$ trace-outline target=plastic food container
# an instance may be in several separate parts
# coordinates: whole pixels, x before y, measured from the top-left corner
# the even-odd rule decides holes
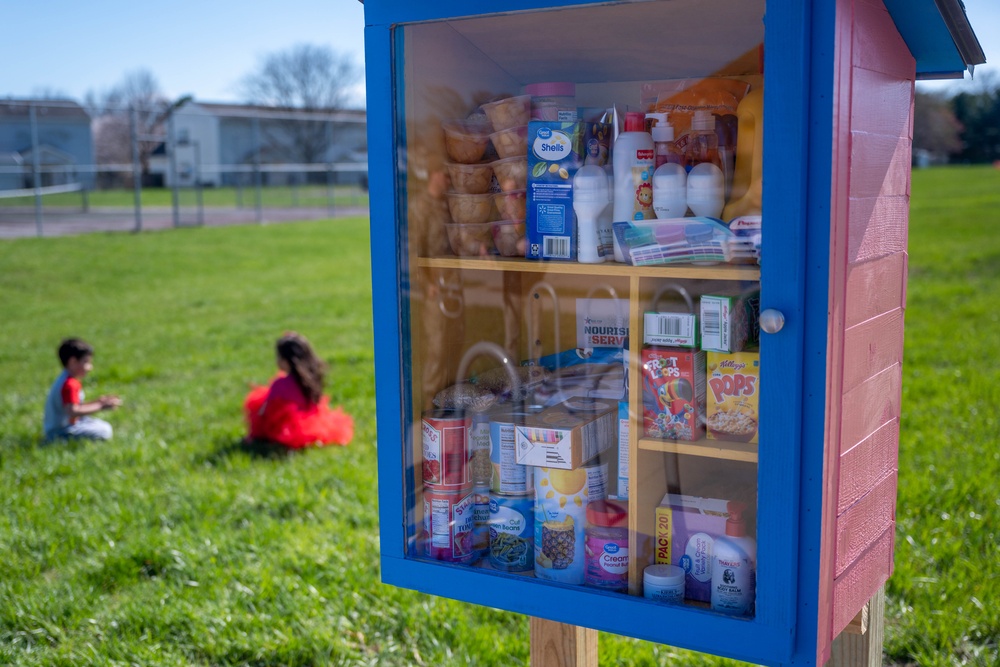
[[[527,124],[495,132],[489,135],[500,158],[509,158],[513,157],[526,156],[527,152]]]
[[[526,190],[522,189],[513,191],[497,193],[493,195],[496,206],[501,218],[509,220],[526,220]]]
[[[453,120],[441,122],[444,131],[445,145],[449,158],[455,162],[465,164],[474,164],[480,162],[484,155],[490,140],[491,127],[489,123],[481,120]]]
[[[517,190],[522,190],[526,188],[527,170],[527,161],[526,157],[513,157],[494,161],[491,165],[501,189],[505,192],[509,192]]]
[[[531,110],[531,95],[525,95],[503,99],[481,105],[491,123],[494,131],[499,131],[527,124],[530,118]]]
[[[577,119],[577,111],[575,97],[575,84],[571,82],[544,82],[526,85],[524,90],[532,99],[531,119],[547,121],[571,121]]]
[[[460,256],[484,256],[490,254],[494,247],[491,231],[492,223],[449,223],[446,227],[449,243],[454,253]]]
[[[449,209],[453,222],[464,224],[485,223],[493,219],[494,206],[493,195],[488,193],[484,194],[470,194],[454,192],[449,192],[447,196]]]
[[[453,163],[449,162],[446,166],[449,174],[452,186],[458,193],[477,194],[483,194],[489,191],[493,175],[493,168],[490,163],[470,164]]]
[[[523,220],[500,220],[491,223],[492,237],[497,250],[501,256],[510,257],[524,256],[526,247],[525,224]]]

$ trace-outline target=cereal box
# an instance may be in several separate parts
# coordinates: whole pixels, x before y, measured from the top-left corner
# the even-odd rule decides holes
[[[707,435],[709,439],[754,443],[758,442],[759,395],[760,363],[758,351],[746,351],[730,354],[715,352],[707,352],[708,376],[707,405]]]
[[[699,440],[705,435],[704,422],[706,402],[705,369],[705,352],[678,348],[644,347],[641,352],[643,387],[643,423],[645,435],[653,438],[677,440]]]

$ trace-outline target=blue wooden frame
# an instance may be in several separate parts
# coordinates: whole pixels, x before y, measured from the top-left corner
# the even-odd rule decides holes
[[[378,422],[382,577],[386,583],[484,605],[763,664],[815,664],[819,607],[819,592],[826,395],[835,32],[835,2],[769,2],[765,19],[765,53],[779,54],[765,59],[765,114],[764,203],[769,221],[762,271],[762,308],[776,308],[786,315],[785,329],[762,340],[762,358],[779,361],[762,390],[761,419],[773,444],[760,450],[758,517],[759,559],[757,616],[752,620],[734,619],[688,607],[679,608],[516,576],[405,558],[407,492],[405,419],[410,403],[405,368],[409,355],[407,279],[404,226],[396,218],[406,208],[395,147],[403,142],[402,104],[393,86],[402,61],[401,34],[394,26],[471,15],[468,0],[439,0],[433,3],[368,0],[366,7],[366,64],[367,68],[376,388]],[[598,4],[590,0],[512,0],[477,2],[474,15]],[[934,1],[918,0],[923,10]]]

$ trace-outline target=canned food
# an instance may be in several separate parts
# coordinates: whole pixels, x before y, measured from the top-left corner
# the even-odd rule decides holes
[[[489,531],[490,540],[489,553],[489,562],[495,569],[512,572],[528,571],[533,569],[534,540],[533,507],[534,503],[532,497],[520,496],[507,496],[491,493],[489,501],[490,516]]]
[[[473,549],[481,556],[487,556],[489,549],[489,521],[490,517],[489,500],[490,490],[488,485],[475,486],[473,491],[474,499],[474,514]]]
[[[473,484],[477,486],[489,486],[492,473],[490,457],[491,444],[490,439],[490,422],[491,418],[489,413],[480,412],[472,414],[469,433],[469,447],[471,459],[471,473]]]
[[[425,487],[423,495],[424,507],[423,523],[426,543],[425,552],[427,557],[441,561],[468,564],[478,559],[480,555],[474,550],[473,539],[475,520],[475,497],[471,488],[454,491],[444,491]]]
[[[510,495],[524,495],[531,494],[533,490],[533,467],[516,463],[516,426],[523,423],[529,413],[517,412],[509,412],[495,415],[490,423],[490,460],[492,465],[491,490],[495,493]]]
[[[591,502],[604,499],[607,494],[608,464],[597,464],[569,470],[540,467],[535,471],[534,569],[537,577],[569,584],[583,585],[585,576],[585,543],[586,509]]]
[[[423,454],[422,471],[424,484],[445,490],[456,490],[467,486],[471,483],[469,462],[470,458],[468,436],[471,419],[462,412],[449,410],[436,410],[425,413],[422,417],[422,450]]]

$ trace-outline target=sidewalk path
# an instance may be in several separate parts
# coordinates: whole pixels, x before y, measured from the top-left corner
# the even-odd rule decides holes
[[[44,209],[42,227],[44,237],[75,235],[96,232],[132,232],[135,227],[134,209],[109,207],[105,208],[91,208],[88,213],[77,210]],[[337,207],[331,216],[326,208],[265,208],[262,212],[264,223],[274,223],[347,217],[368,216],[368,207]],[[34,209],[26,207],[19,207],[15,209],[0,209],[0,239],[36,237],[37,232]],[[245,224],[257,224],[255,208],[223,208],[205,207],[204,212],[204,226],[219,226]],[[174,224],[171,207],[147,207],[142,210],[142,231],[173,228]],[[181,210],[180,227],[198,226],[197,212],[193,207]]]

